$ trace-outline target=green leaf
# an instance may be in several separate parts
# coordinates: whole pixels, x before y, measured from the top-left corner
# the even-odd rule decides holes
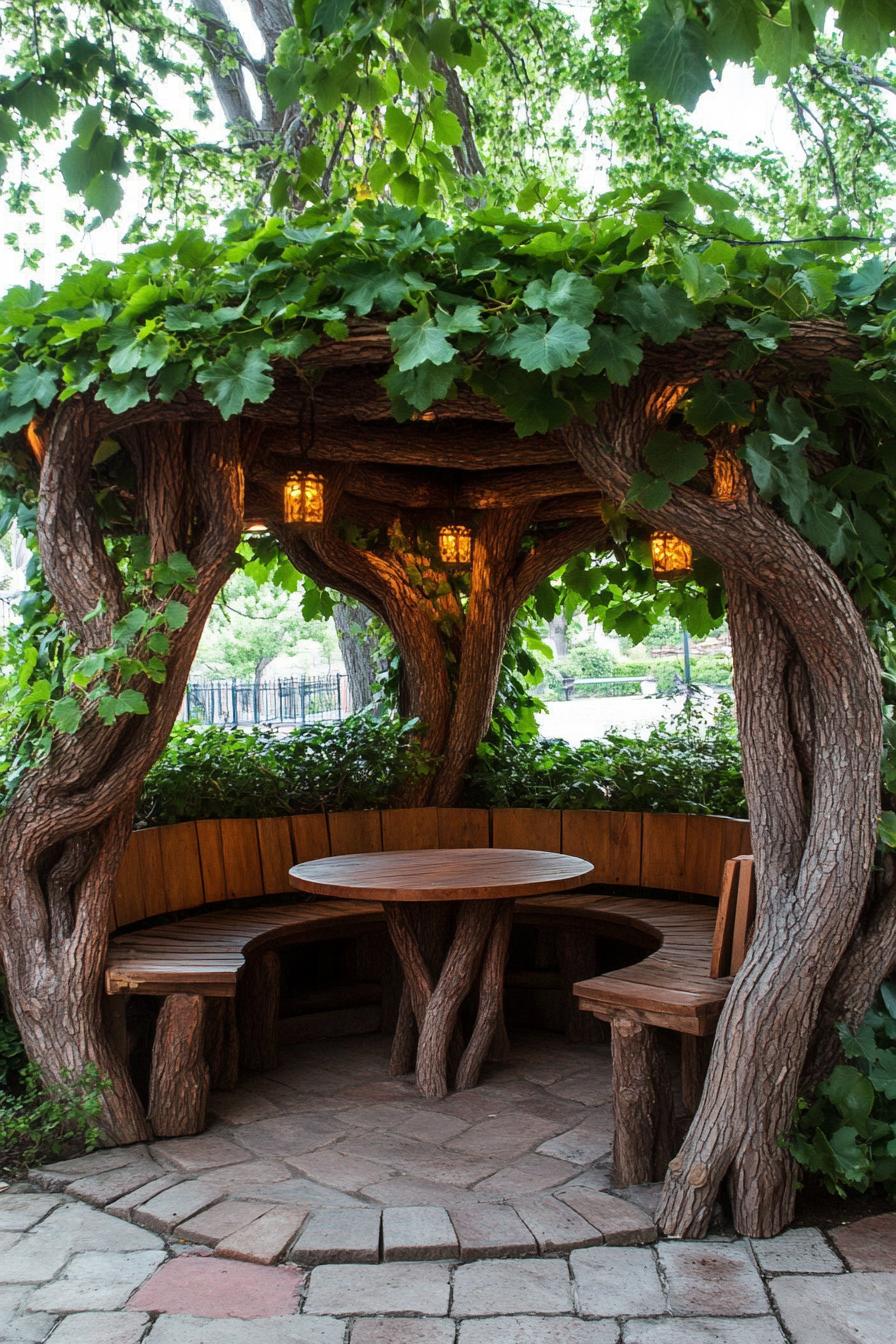
[[[10,401],[13,406],[24,406],[33,402],[42,407],[48,406],[55,397],[57,388],[57,377],[51,371],[26,364],[19,364],[9,382],[9,391]]]
[[[258,403],[266,401],[273,391],[273,382],[267,357],[263,352],[257,349],[244,350],[234,349],[219,361],[199,371],[195,380],[203,389],[207,400],[217,407],[225,420],[239,413],[247,402]]]
[[[640,282],[629,281],[609,297],[604,306],[607,310],[625,318],[633,328],[647,336],[656,344],[668,344],[685,331],[700,326],[700,318],[697,310],[683,291],[672,285],[655,286],[652,282],[644,280]]]
[[[447,339],[443,329],[430,314],[428,306],[425,302],[420,305],[415,313],[398,319],[389,325],[388,331],[396,353],[396,365],[399,370],[406,371],[426,362],[437,365],[446,364],[454,359],[457,352]]]
[[[624,502],[626,505],[637,504],[649,510],[659,509],[666,504],[671,496],[671,487],[667,481],[653,476],[645,472],[636,472],[632,478],[629,490]]]
[[[881,841],[888,849],[896,849],[896,812],[890,811],[884,811],[880,816],[878,833]]]
[[[310,27],[311,31],[319,33],[325,37],[330,36],[344,26],[352,12],[353,6],[353,0],[320,0],[314,9]]]
[[[416,206],[420,195],[420,180],[415,174],[409,171],[404,171],[393,178],[391,185],[392,193],[397,203],[406,206]]]
[[[566,318],[581,325],[588,325],[592,320],[600,295],[596,286],[588,278],[559,268],[554,274],[549,287],[541,279],[530,282],[523,294],[523,300],[530,308],[545,309],[553,315]]]
[[[50,721],[54,728],[63,733],[70,734],[76,732],[81,723],[82,713],[79,703],[73,696],[66,696],[54,702],[50,715]]]
[[[59,100],[52,85],[39,82],[34,76],[28,76],[19,86],[10,90],[6,94],[7,105],[15,107],[26,121],[30,121],[42,129],[49,129],[59,112]]]
[[[648,100],[655,101],[665,98],[692,111],[701,95],[712,87],[706,49],[706,34],[701,24],[689,16],[682,4],[669,4],[664,0],[650,0],[630,49],[629,62],[629,77],[643,82]]]
[[[454,362],[437,366],[427,362],[405,371],[393,369],[380,380],[399,410],[403,403],[417,411],[425,411],[436,401],[444,399],[448,394],[460,367]]]
[[[654,433],[644,449],[645,461],[655,475],[668,482],[682,484],[691,479],[706,465],[706,454],[705,445],[684,439],[679,435],[663,429]]]
[[[121,203],[123,196],[123,190],[118,179],[109,173],[103,172],[94,177],[88,185],[83,193],[86,204],[97,210],[102,219],[109,219],[115,214]]]
[[[716,70],[720,72],[726,61],[742,64],[750,63],[759,43],[758,12],[755,0],[710,0],[707,36],[707,48]]]
[[[896,17],[891,0],[841,0],[838,21],[838,26],[843,34],[845,47],[859,55],[872,56],[883,51],[888,47],[890,37],[896,27]]]
[[[591,329],[589,350],[583,364],[584,372],[593,375],[604,373],[611,382],[622,385],[626,385],[640,365],[643,357],[643,351],[633,331],[625,326],[604,324],[595,326]]]
[[[460,122],[455,114],[444,106],[443,101],[439,100],[430,104],[429,113],[433,128],[434,136],[437,143],[443,146],[455,146],[461,144],[463,137],[463,132]]]
[[[751,407],[755,394],[749,383],[736,379],[721,381],[706,375],[689,395],[685,418],[699,434],[706,434],[720,424],[744,426],[749,424],[754,416]]]
[[[169,630],[180,630],[186,624],[189,614],[189,609],[184,603],[174,600],[167,603],[162,614],[163,621]]]
[[[408,149],[414,137],[417,127],[416,121],[395,104],[390,104],[385,113],[384,124],[385,133],[388,139],[404,151]]]
[[[571,367],[588,348],[590,336],[584,327],[560,316],[549,328],[540,317],[520,324],[514,329],[507,343],[508,352],[526,372],[538,370],[547,374],[563,368]]]
[[[147,715],[150,711],[143,693],[135,689],[129,688],[121,691],[117,698],[117,708],[119,714],[130,713],[137,715]]]
[[[860,1131],[870,1115],[874,1104],[875,1095],[874,1088],[867,1076],[851,1065],[836,1065],[820,1090],[837,1108],[844,1119],[852,1123]]]
[[[359,315],[365,316],[375,307],[382,312],[389,313],[395,311],[407,296],[407,283],[402,276],[377,260],[352,262],[339,272],[337,282],[341,288],[344,302]]]
[[[697,304],[716,298],[727,290],[729,285],[728,278],[722,268],[707,263],[694,253],[684,253],[680,259],[679,271],[688,297]]]

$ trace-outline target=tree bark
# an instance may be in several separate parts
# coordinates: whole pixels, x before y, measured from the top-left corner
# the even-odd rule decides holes
[[[680,1237],[705,1233],[720,1184],[729,1180],[737,1230],[748,1235],[773,1235],[789,1222],[794,1198],[794,1167],[777,1140],[790,1124],[804,1062],[825,991],[857,928],[874,852],[878,810],[881,727],[879,670],[862,621],[842,583],[819,555],[752,493],[744,500],[721,505],[693,488],[678,487],[662,509],[634,511],[652,526],[676,531],[724,568],[732,597],[732,637],[735,643],[735,690],[757,874],[758,906],[754,940],[721,1015],[702,1099],[680,1153],[670,1167],[658,1216],[665,1232]],[[670,408],[662,387],[643,379],[633,392],[613,397],[600,411],[596,431],[577,426],[567,433],[571,450],[589,476],[616,501],[626,496],[646,439]],[[814,767],[808,807],[805,770],[794,744],[787,672],[799,660],[802,705],[811,704]],[[757,686],[771,699],[761,706]]]
[[[372,700],[376,671],[374,658],[375,640],[363,636],[358,632],[368,625],[373,616],[369,608],[358,602],[344,600],[337,603],[333,611],[333,619],[336,628],[348,680],[350,699],[353,712],[359,712],[368,706]]]
[[[175,1137],[196,1134],[204,1128],[209,1087],[209,1069],[205,1060],[204,1037],[207,1000],[203,996],[177,993],[167,996],[163,1001],[157,1023],[151,1063],[148,1116],[155,1134],[160,1137]]]
[[[616,1018],[611,1021],[611,1042],[613,1069],[614,1124],[614,1178],[617,1185],[625,1186],[652,1182],[663,1175],[673,1149],[672,1136],[673,1111],[671,1083],[656,1028],[623,1018]]]

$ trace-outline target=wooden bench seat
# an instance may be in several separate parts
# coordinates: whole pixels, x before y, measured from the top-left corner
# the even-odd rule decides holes
[[[265,1070],[276,1066],[280,994],[279,947],[352,934],[384,922],[381,904],[365,901],[315,899],[283,905],[209,911],[166,924],[149,926],[118,935],[110,942],[105,979],[107,1004],[124,1006],[128,994],[150,995],[164,998],[157,1022],[150,1079],[149,1114],[157,1135],[193,1133],[204,1127],[208,1085],[233,1086],[238,1066]],[[577,952],[563,968],[565,984],[571,987],[579,971],[592,969],[593,942],[575,935],[577,925],[633,945],[645,958],[633,966],[574,986],[577,994],[587,985],[614,985],[619,993],[636,980],[642,998],[661,991],[666,1013],[674,1012],[681,1032],[697,1032],[699,1024],[718,1015],[729,982],[711,979],[701,970],[709,961],[716,921],[713,909],[695,903],[584,892],[527,898],[517,902],[517,919],[523,923],[563,923]]]

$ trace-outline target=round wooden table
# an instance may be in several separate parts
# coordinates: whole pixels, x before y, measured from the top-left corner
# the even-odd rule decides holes
[[[295,888],[321,896],[351,898],[368,897],[383,903],[387,927],[404,973],[404,987],[390,1065],[393,1075],[416,1069],[417,1087],[425,1097],[445,1097],[452,1075],[456,1089],[474,1086],[494,1037],[499,1045],[506,1040],[503,1023],[503,987],[515,898],[579,887],[593,870],[593,864],[576,857],[541,850],[490,849],[441,849],[352,854],[306,862],[290,869],[290,882]],[[469,1040],[463,1041],[458,1022],[460,1007],[478,980],[478,1007]]]

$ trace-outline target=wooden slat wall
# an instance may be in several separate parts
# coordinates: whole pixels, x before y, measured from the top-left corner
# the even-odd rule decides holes
[[[351,853],[379,852],[382,848],[381,813],[377,810],[370,811],[336,812],[327,814],[331,853],[335,855]]]
[[[492,809],[492,847],[497,848],[542,850],[556,852],[561,850],[562,815],[560,810],[516,808]]]
[[[288,873],[295,860],[289,817],[258,819],[256,823],[258,843],[262,870],[263,889],[265,894],[278,894],[290,891]]]
[[[387,851],[398,850],[431,849],[439,847],[439,838],[437,809],[430,807],[385,809],[382,812],[382,848]]]
[[[751,851],[749,825],[744,821],[720,817],[605,812],[597,810],[494,809],[458,808],[409,808],[303,815],[282,818],[205,820],[135,831],[126,850],[117,881],[110,926],[114,929],[148,918],[236,898],[278,894],[289,890],[287,875],[290,865],[334,854],[398,849],[490,847],[547,849],[578,855],[594,863],[594,881],[611,885],[652,887],[717,896],[725,860]]]
[[[641,886],[642,813],[620,813],[586,809],[582,810],[565,810],[562,814],[562,852],[586,859],[594,865],[593,882],[629,886]]]
[[[490,841],[489,814],[488,809],[460,808],[438,808],[438,846],[442,848],[478,848],[489,847]]]
[[[223,819],[219,821],[224,866],[225,885],[228,898],[241,898],[262,894],[263,882],[257,825],[254,819]]]
[[[304,862],[319,858],[329,857],[331,851],[326,816],[322,813],[293,815],[289,818],[295,862]]]

